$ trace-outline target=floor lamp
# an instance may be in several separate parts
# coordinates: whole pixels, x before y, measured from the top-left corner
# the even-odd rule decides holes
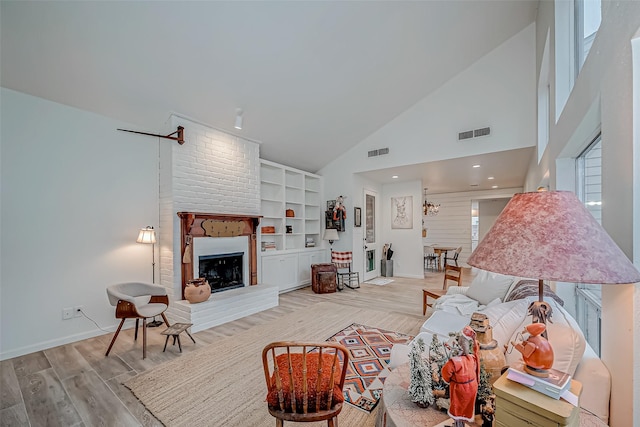
[[[139,230],[139,234],[136,241],[139,243],[148,244],[152,244],[152,283],[155,283],[155,249],[156,237],[154,228],[152,226],[148,226]],[[146,325],[149,327],[155,327],[160,326],[164,322],[157,320],[154,315],[154,320]]]

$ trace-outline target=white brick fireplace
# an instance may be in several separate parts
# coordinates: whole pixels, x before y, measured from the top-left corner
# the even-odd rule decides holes
[[[170,126],[174,129],[178,126],[185,126],[185,144],[163,143],[160,150],[160,283],[167,288],[171,301],[168,313],[173,322],[194,323],[191,331],[195,332],[261,311],[278,305],[278,288],[258,284],[250,287],[250,274],[244,274],[245,287],[214,293],[207,302],[192,304],[182,299],[182,264],[180,219],[176,213],[181,212],[258,216],[260,212],[260,178],[259,145],[255,143],[177,116],[172,116]],[[194,237],[197,248],[215,248],[219,246],[214,237]],[[246,241],[248,237],[236,237]]]

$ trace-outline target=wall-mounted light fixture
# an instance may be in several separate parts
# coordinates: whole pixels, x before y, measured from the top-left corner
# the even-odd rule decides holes
[[[236,111],[236,117],[234,127],[235,129],[242,130],[243,124],[243,110],[239,108],[237,108]]]

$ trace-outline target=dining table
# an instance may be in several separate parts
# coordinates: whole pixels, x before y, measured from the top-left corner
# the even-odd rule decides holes
[[[458,248],[456,247],[440,245],[431,245],[431,248],[433,248],[435,254],[437,255],[438,259],[438,271],[442,271],[443,267],[444,267],[443,262],[446,262],[446,260],[447,255],[448,251],[454,251]],[[444,253],[444,257],[442,257],[443,252]],[[445,261],[440,261],[444,259]]]

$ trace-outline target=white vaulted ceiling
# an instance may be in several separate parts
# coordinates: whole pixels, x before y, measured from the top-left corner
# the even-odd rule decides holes
[[[140,130],[159,131],[171,113],[177,113],[218,128],[261,142],[261,157],[310,171],[318,170],[420,100],[535,20],[537,1],[472,1],[376,2],[271,2],[142,1],[136,2],[45,2],[1,1],[1,86],[140,125]],[[244,109],[244,130],[233,130],[236,107]]]

